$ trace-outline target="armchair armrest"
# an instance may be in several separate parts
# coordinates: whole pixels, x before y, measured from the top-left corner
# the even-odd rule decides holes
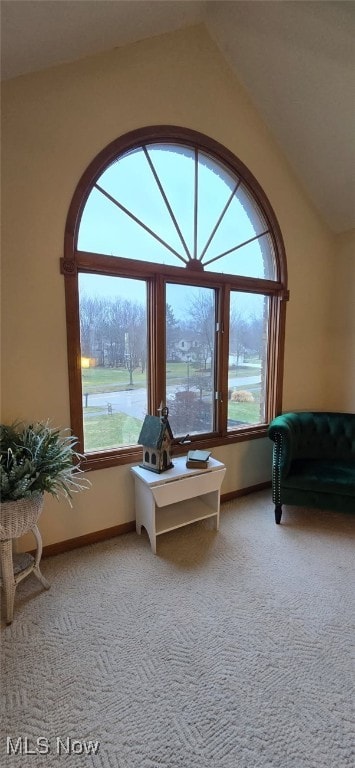
[[[269,438],[274,442],[273,463],[277,467],[281,477],[286,477],[289,471],[294,456],[297,452],[298,444],[297,414],[287,413],[277,417],[269,424],[268,434]]]
[[[281,484],[283,479],[288,475],[294,455],[297,453],[299,428],[299,423],[296,413],[286,413],[275,418],[269,425],[268,435],[274,443],[273,452],[272,477],[272,496],[274,504],[278,507],[281,505]]]

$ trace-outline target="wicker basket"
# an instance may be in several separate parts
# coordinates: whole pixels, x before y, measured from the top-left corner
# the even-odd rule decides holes
[[[44,494],[35,494],[31,497],[11,501],[3,502],[0,506],[0,541],[19,537],[24,534],[35,525],[42,511],[44,499]]]

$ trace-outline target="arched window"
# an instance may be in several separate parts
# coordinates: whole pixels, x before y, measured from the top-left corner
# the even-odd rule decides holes
[[[146,413],[156,414],[162,401],[169,407],[169,420],[175,439],[188,434],[195,445],[216,445],[265,435],[268,422],[280,410],[285,304],[287,297],[286,263],[282,238],[275,215],[261,187],[245,166],[228,150],[202,134],[166,125],[131,132],[111,144],[96,157],[80,180],[69,209],[65,235],[65,252],[61,264],[66,287],[69,375],[72,429],[78,436],[91,468],[137,460],[137,439]],[[112,414],[107,414],[107,400],[112,404]]]

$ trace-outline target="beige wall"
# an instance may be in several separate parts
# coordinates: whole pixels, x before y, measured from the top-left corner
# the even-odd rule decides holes
[[[12,80],[4,86],[3,163],[4,230],[3,235],[3,313],[2,420],[50,418],[55,425],[69,425],[64,286],[59,270],[65,221],[71,197],[79,178],[94,156],[115,137],[135,128],[160,123],[181,125],[204,132],[228,147],[252,170],[271,201],[283,232],[287,252],[291,298],[288,308],[285,361],[284,409],[325,408],[332,404],[331,388],[325,384],[332,372],[326,333],[333,274],[333,239],[308,201],[283,156],[243,90],[203,28],[198,27],[149,40],[88,59]],[[47,497],[41,524],[46,545],[134,519],[132,478],[128,466],[91,473],[92,489],[76,497],[73,511]],[[216,450],[213,455],[226,461],[228,469],[222,492],[228,492],[270,479],[271,444],[266,438]],[[347,258],[343,256],[345,284]]]
[[[331,362],[331,371],[329,401],[332,408],[355,413],[355,229],[336,236],[333,269],[334,278],[331,301],[329,307],[328,319],[329,327],[327,351],[327,355]]]

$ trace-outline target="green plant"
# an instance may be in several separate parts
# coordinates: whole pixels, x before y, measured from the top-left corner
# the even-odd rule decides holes
[[[89,480],[82,478],[82,471],[80,467],[81,455],[74,450],[78,439],[66,430],[62,431],[58,429],[50,427],[48,423],[36,423],[28,425],[23,423],[18,423],[10,425],[0,425],[0,494],[2,502],[31,497],[35,494],[48,492],[58,499],[63,495],[71,505],[72,493],[82,490],[90,485]]]

